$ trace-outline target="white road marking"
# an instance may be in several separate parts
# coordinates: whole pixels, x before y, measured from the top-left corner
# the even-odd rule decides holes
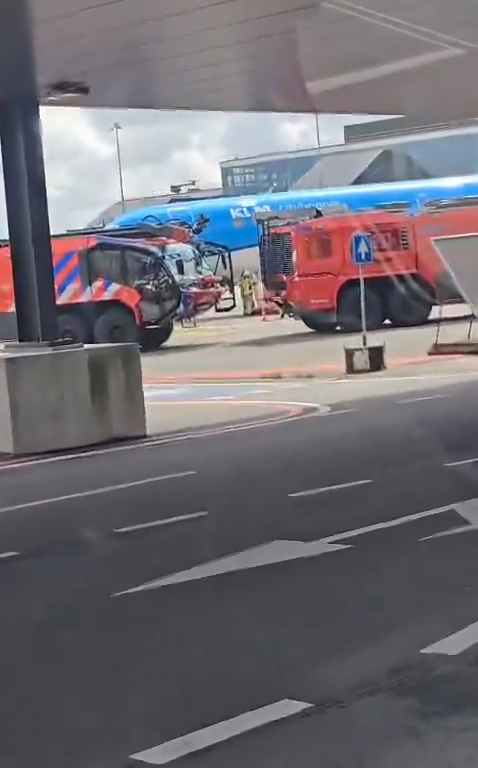
[[[418,520],[437,515],[453,509],[453,505],[446,506],[402,517],[396,518],[367,526],[357,529],[333,535],[325,538],[323,541],[330,543],[347,539],[369,533],[394,527]]]
[[[115,597],[158,588],[170,585],[193,581],[233,572],[252,569],[283,562],[316,556],[349,548],[349,545],[333,545],[323,540],[309,542],[276,540],[263,545],[259,546],[199,565],[185,571],[151,581],[133,588],[111,595]]]
[[[411,522],[429,517],[435,516],[447,512],[454,511],[469,523],[474,510],[478,509],[478,498],[459,502],[453,503],[437,508],[402,517],[396,518],[350,531],[326,537],[322,541],[332,543],[369,533],[394,527]]]
[[[322,414],[325,416],[333,416],[347,414],[354,413],[358,412],[358,409],[344,409],[340,410],[330,410],[329,412]]]
[[[179,523],[207,516],[209,512],[203,511],[184,515],[171,517],[158,520],[135,525],[114,529],[114,533],[122,534],[146,529],[163,526]]]
[[[420,539],[422,541],[464,533],[468,533],[475,530],[478,530],[478,499],[472,499],[462,502],[456,503],[453,508],[463,519],[467,521],[467,524],[443,531]]]
[[[451,462],[447,462],[443,464],[443,466],[448,467],[452,467],[470,464],[478,462],[478,457],[473,457],[475,458],[470,458],[462,460],[459,460]]]
[[[14,557],[19,556],[20,553],[15,551],[10,551],[12,552],[6,552],[0,553],[0,559],[8,559]]]
[[[190,392],[190,388],[179,387],[181,388],[175,388],[147,387],[144,391],[145,397],[146,399],[150,397],[156,397],[164,395],[186,395]]]
[[[288,494],[290,498],[305,497],[327,492],[337,490],[345,489],[357,486],[373,483],[373,480],[369,479],[363,479],[334,485],[300,491]]]
[[[361,385],[376,385],[377,383],[400,382],[405,381],[445,379],[468,378],[476,378],[478,375],[478,371],[458,371],[447,373],[432,373],[404,376],[376,376],[359,380],[352,378],[347,378],[313,379],[313,383],[320,385],[340,384]]]
[[[153,765],[163,765],[190,754],[207,748],[268,724],[298,714],[314,705],[304,702],[286,699],[215,724],[136,754],[129,758]]]
[[[306,389],[309,385],[304,383],[292,382],[290,383],[286,382],[282,382],[284,383],[279,383],[272,386],[276,387],[291,390]]]
[[[406,404],[425,401],[431,400],[442,399],[450,396],[447,394],[438,394],[434,395],[418,397],[414,397],[396,401],[400,404]]]
[[[65,495],[43,499],[39,499],[0,508],[0,514],[36,507],[77,499],[124,490],[152,483],[195,475],[196,471],[186,471],[160,476],[152,477],[120,484],[102,487]]]
[[[432,644],[421,650],[421,653],[428,654],[443,654],[451,656],[457,655],[478,642],[478,621],[467,627]]]
[[[351,544],[340,544],[339,542],[362,535],[398,526],[456,509],[459,515],[461,505],[458,503],[398,518],[343,532],[310,542],[276,540],[244,551],[234,553],[228,556],[199,565],[184,571],[156,579],[133,588],[111,595],[115,597],[150,590],[176,584],[193,581],[233,572],[251,569],[278,563],[317,556],[352,548]],[[478,499],[474,501],[478,504]]]
[[[199,401],[199,402],[220,401],[229,401],[234,400],[234,396],[216,396],[212,397],[206,398],[205,399],[204,401]]]

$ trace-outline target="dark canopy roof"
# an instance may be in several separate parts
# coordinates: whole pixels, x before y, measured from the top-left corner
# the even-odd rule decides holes
[[[360,112],[387,114],[422,114],[429,120],[477,115],[475,77],[478,70],[478,16],[476,0],[361,0],[360,4],[346,0],[179,0],[170,3],[157,0],[31,0],[34,17],[40,90],[44,99],[52,92],[85,88],[89,95],[61,100],[57,103],[116,108],[181,108],[198,110]],[[0,0],[0,15],[9,0]]]

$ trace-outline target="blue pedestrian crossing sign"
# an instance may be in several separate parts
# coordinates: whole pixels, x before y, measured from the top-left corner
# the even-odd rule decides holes
[[[373,239],[371,234],[366,232],[356,232],[352,234],[351,243],[351,255],[353,263],[358,266],[365,265],[372,263],[374,258]]]

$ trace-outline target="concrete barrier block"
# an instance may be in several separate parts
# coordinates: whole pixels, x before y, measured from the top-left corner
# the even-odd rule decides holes
[[[441,342],[435,342],[428,351],[428,356],[453,356],[478,355],[478,340],[473,340]]]
[[[144,437],[147,430],[140,352],[137,344],[111,344],[109,345],[93,345],[86,347],[88,358],[89,383],[91,395],[91,404],[96,422],[101,425],[102,439],[114,439]]]
[[[382,371],[386,369],[385,352],[385,344],[375,344],[366,346],[344,347],[345,357],[345,370],[346,374],[372,373]]]
[[[51,452],[84,447],[107,442],[111,440],[143,437],[147,434],[139,348],[135,345],[101,345],[93,352],[94,347],[60,348],[38,346],[6,345],[0,355],[0,453],[16,455]]]

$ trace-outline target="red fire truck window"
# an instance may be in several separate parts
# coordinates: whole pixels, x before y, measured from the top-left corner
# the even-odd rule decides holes
[[[330,236],[324,233],[325,234],[319,234],[308,238],[307,243],[308,248],[307,249],[308,258],[312,260],[323,259],[327,259],[332,257],[333,248],[332,247],[332,240]]]
[[[378,229],[374,234],[374,239],[375,249],[379,252],[400,252],[409,249],[409,242],[408,229],[392,228],[390,229]]]

